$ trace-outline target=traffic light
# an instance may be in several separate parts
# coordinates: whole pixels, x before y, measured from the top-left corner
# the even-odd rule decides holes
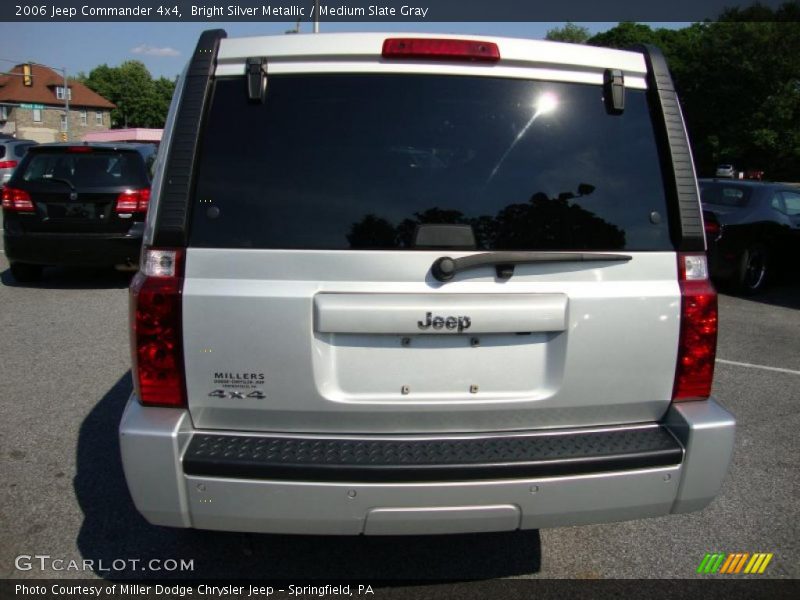
[[[67,134],[66,132],[62,132],[60,135],[62,143],[67,141]]]
[[[23,85],[28,87],[32,87],[32,67],[30,63],[24,63],[23,66]]]

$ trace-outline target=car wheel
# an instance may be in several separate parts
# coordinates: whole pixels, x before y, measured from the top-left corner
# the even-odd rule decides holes
[[[771,272],[770,267],[770,260],[768,248],[762,244],[754,244],[745,249],[741,257],[737,280],[738,288],[740,292],[746,295],[754,294],[762,290],[766,285]]]
[[[30,283],[38,281],[41,279],[43,268],[41,265],[37,265],[21,263],[11,263],[10,267],[11,273],[15,280],[20,283]]]

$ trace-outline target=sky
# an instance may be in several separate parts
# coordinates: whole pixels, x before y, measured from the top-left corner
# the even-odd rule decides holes
[[[22,23],[0,22],[0,72],[7,71],[16,64],[29,61],[67,70],[69,75],[90,71],[101,64],[116,66],[127,60],[138,60],[144,63],[153,76],[173,78],[179,74],[195,46],[202,30],[220,27],[225,29],[230,37],[282,34],[294,26],[294,22],[219,23],[209,22],[143,23]],[[321,32],[363,31],[463,33],[542,39],[550,28],[561,27],[565,23],[525,22],[502,23],[498,22],[477,23],[473,22],[379,23],[323,23],[319,26]],[[576,23],[588,28],[591,34],[607,30],[615,26],[614,22]],[[651,23],[652,26],[675,28],[687,25],[686,23]],[[311,34],[311,23],[302,23],[301,34]]]

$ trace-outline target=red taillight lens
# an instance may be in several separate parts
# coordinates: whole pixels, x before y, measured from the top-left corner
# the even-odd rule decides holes
[[[119,214],[126,213],[146,212],[149,204],[150,192],[150,188],[135,190],[128,190],[118,195],[115,208],[115,212]]]
[[[679,282],[681,291],[681,319],[679,347],[672,401],[706,400],[710,395],[715,364],[718,320],[717,295],[708,278],[706,255],[678,253]]]
[[[712,239],[716,238],[719,234],[720,226],[717,221],[711,221],[706,219],[704,223],[705,228],[706,232],[706,239]]]
[[[187,405],[185,388],[182,349],[181,298],[183,283],[183,263],[184,251],[180,249],[159,249],[145,248],[142,270],[135,276],[130,288],[131,347],[135,390],[142,405],[176,407],[183,407]]]
[[[14,160],[7,160],[5,161],[0,161],[0,168],[4,169],[11,168],[15,168],[18,164],[18,162]]]
[[[34,212],[35,208],[30,196],[27,191],[5,186],[2,192],[2,206],[4,210],[20,212]]]
[[[497,44],[489,42],[455,39],[423,38],[389,38],[384,41],[381,55],[386,58],[431,59],[495,62],[500,61],[500,53]]]
[[[72,153],[89,153],[93,152],[93,148],[89,146],[73,146],[67,148],[67,152]]]

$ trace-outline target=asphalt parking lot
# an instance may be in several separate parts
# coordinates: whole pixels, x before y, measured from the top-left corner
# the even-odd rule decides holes
[[[176,530],[151,526],[134,510],[121,472],[116,429],[131,387],[127,330],[127,276],[112,272],[50,271],[41,286],[23,287],[12,281],[4,255],[0,255],[0,526],[0,578],[197,576],[208,578],[488,579],[502,577],[653,578],[692,577],[705,552],[771,552],[775,554],[765,576],[800,578],[800,470],[796,469],[800,448],[800,282],[783,282],[755,300],[721,296],[721,329],[714,394],[737,415],[739,425],[733,464],[720,496],[703,512],[623,523],[505,534],[393,538],[332,538],[275,536]],[[68,561],[89,559],[109,565],[116,559],[194,559],[191,573],[15,570],[15,556],[45,554]]]

